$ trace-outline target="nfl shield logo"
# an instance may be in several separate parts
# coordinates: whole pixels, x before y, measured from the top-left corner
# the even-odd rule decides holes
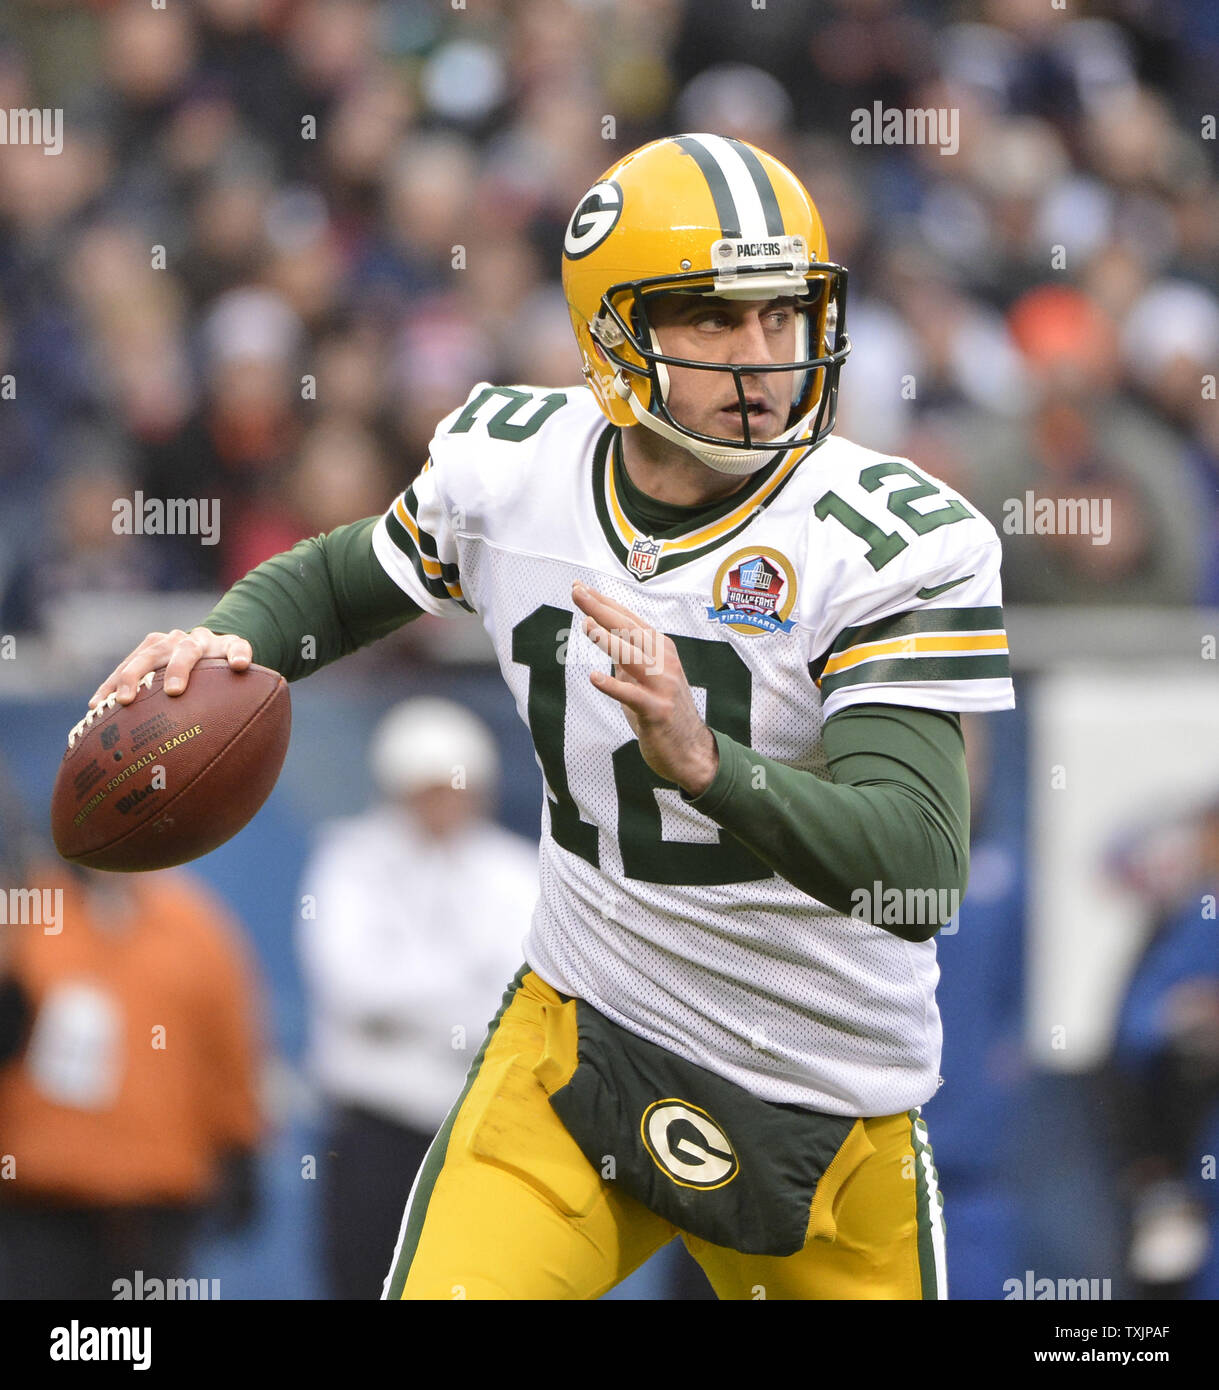
[[[633,542],[628,559],[628,569],[642,578],[654,573],[662,547],[661,543],[654,541],[649,538],[636,538]]]

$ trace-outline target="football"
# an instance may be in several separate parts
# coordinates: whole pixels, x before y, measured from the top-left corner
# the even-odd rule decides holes
[[[52,831],[56,847],[63,858],[89,868],[121,872],[151,871],[192,861],[227,841],[250,821],[269,796],[281,769],[289,741],[291,717],[287,682],[281,674],[257,665],[234,673],[222,657],[199,660],[182,695],[170,696],[163,689],[164,669],[143,676],[132,704],[121,706],[113,693],[71,730],[52,794]]]

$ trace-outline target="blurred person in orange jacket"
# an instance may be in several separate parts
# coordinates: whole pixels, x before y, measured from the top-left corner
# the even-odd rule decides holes
[[[238,925],[195,878],[180,872],[123,876],[10,856],[5,864],[0,966],[0,1299],[111,1299],[156,1280],[202,1277],[189,1267],[192,1240],[209,1208],[229,1231],[248,1225],[255,1207],[254,1154],[262,1125],[256,1096],[257,984]]]

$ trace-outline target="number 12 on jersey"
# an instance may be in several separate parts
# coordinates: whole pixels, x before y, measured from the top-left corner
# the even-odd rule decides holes
[[[771,878],[774,871],[732,836],[721,830],[719,842],[697,843],[664,840],[656,789],[677,786],[653,771],[644,760],[637,739],[631,737],[609,755],[617,803],[617,838],[625,876],[647,882],[670,885],[723,885]],[[565,753],[565,726],[568,700],[567,665],[559,655],[559,643],[571,633],[572,612],[544,603],[512,628],[512,658],[530,670],[527,720],[550,793],[551,830],[557,844],[599,869],[599,827],[582,819],[570,790]],[[727,642],[670,634],[689,684],[706,690],[706,723],[749,747],[751,731],[752,674],[738,653]],[[608,699],[590,685],[589,694],[596,699]],[[580,678],[587,679],[587,671],[580,667]]]
[[[887,498],[887,509],[912,529],[916,535],[923,535],[940,526],[968,518],[974,515],[957,499],[946,499],[943,506],[924,513],[916,511],[911,505],[913,501],[930,496],[939,496],[938,489],[908,466],[897,461],[889,461],[863,469],[859,481],[867,492],[876,492],[885,477],[895,474],[904,474],[914,479],[914,485],[895,490]],[[908,542],[899,534],[885,532],[832,491],[826,491],[814,505],[814,514],[820,520],[832,517],[867,543],[869,548],[865,557],[874,570],[879,571],[908,546]]]

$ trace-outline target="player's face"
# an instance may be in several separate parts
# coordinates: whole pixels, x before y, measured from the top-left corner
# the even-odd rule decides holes
[[[737,364],[763,364],[795,360],[797,311],[793,299],[737,300],[668,293],[649,303],[647,312],[664,354],[710,362]],[[669,366],[668,406],[676,420],[687,428],[716,437],[742,439],[745,433],[733,374]],[[793,372],[763,372],[741,375],[752,439],[764,440],[781,433],[787,424],[793,387]]]

